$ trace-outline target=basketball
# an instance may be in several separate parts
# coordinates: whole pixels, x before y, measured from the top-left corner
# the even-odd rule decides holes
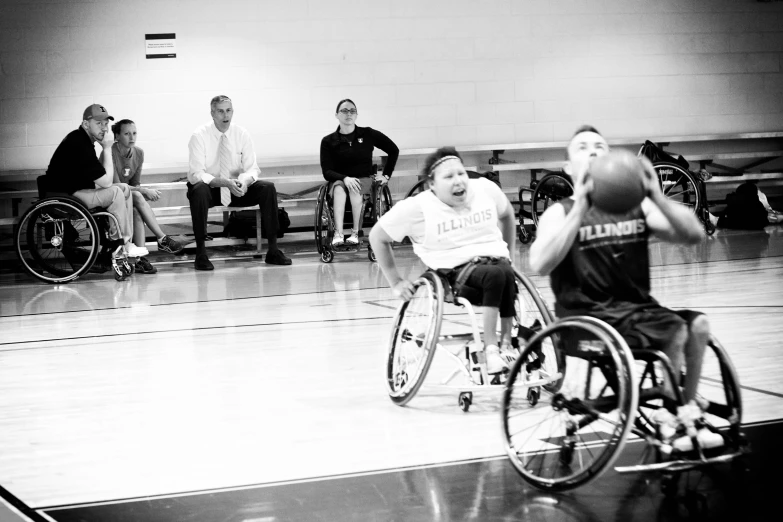
[[[606,212],[617,214],[625,213],[640,204],[645,196],[643,165],[635,155],[628,151],[620,150],[610,152],[603,156],[596,158],[591,164],[588,172],[593,180],[594,186],[590,196],[593,204],[598,208]]]

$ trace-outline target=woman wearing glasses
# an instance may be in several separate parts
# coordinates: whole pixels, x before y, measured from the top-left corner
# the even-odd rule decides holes
[[[333,201],[335,224],[335,233],[332,246],[347,245],[351,246],[359,244],[358,232],[361,226],[361,210],[363,194],[370,194],[372,183],[373,167],[372,158],[374,148],[378,148],[388,155],[382,174],[376,174],[376,181],[386,184],[391,176],[398,158],[399,150],[392,140],[380,132],[369,127],[360,127],[355,124],[358,114],[355,103],[348,98],[338,102],[335,115],[340,123],[336,131],[322,138],[320,150],[320,162],[324,178],[331,183],[331,194]],[[346,198],[350,199],[353,217],[351,235],[346,240],[343,231]]]

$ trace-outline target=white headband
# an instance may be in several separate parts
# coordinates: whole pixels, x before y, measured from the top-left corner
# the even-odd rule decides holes
[[[460,160],[459,156],[449,155],[441,158],[434,163],[430,168],[428,173],[428,177],[432,177],[432,174],[436,167],[445,162],[446,161],[454,159]]]

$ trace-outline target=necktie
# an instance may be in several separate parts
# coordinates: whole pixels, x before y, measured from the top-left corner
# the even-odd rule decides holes
[[[219,149],[218,153],[220,162],[220,175],[222,178],[229,179],[230,173],[231,158],[227,143],[227,138],[225,134],[221,134]],[[221,203],[224,207],[230,205],[231,201],[231,193],[228,187],[220,187]]]

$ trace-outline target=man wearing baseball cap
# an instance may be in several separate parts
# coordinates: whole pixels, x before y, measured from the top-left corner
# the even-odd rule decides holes
[[[131,257],[140,257],[148,254],[147,249],[135,246],[131,241],[133,229],[133,214],[131,192],[127,184],[113,184],[113,163],[111,149],[114,137],[108,132],[109,120],[115,120],[101,104],[93,104],[85,109],[80,127],[68,134],[55,150],[46,173],[47,187],[49,191],[68,193],[80,201],[88,208],[102,207],[117,218],[119,230],[112,223],[110,227],[110,237],[117,241],[118,245],[114,252],[115,257],[120,257],[123,252]],[[99,157],[96,157],[94,142],[99,142],[103,149]]]

